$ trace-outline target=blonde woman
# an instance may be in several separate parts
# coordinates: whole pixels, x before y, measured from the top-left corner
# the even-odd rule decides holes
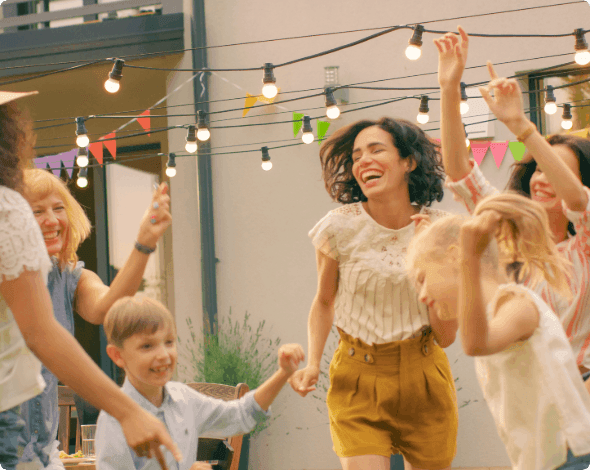
[[[164,182],[155,192],[152,201],[141,222],[136,247],[109,287],[104,284],[97,274],[84,268],[84,263],[79,261],[76,253],[79,246],[90,234],[90,223],[83,209],[71,194],[64,182],[47,171],[39,169],[29,169],[24,172],[24,195],[31,207],[42,233],[47,251],[52,260],[52,268],[49,274],[48,287],[52,300],[55,317],[61,325],[74,335],[74,311],[91,324],[102,324],[107,311],[117,299],[135,294],[140,285],[150,252],[154,250],[159,239],[171,223],[167,186]],[[42,371],[47,386],[44,392],[23,405],[23,414],[26,424],[25,435],[26,445],[21,461],[34,461],[39,454],[43,455],[45,468],[56,470],[64,468],[57,449],[57,430],[59,415],[57,398],[58,384],[57,378],[46,367]]]
[[[471,220],[457,215],[440,219],[422,230],[410,243],[407,261],[409,271],[422,303],[441,306],[434,311],[449,313],[446,318],[458,318],[462,345],[466,355],[475,356],[476,372],[485,398],[515,470],[586,470],[590,464],[590,397],[578,372],[575,359],[559,320],[549,306],[532,290],[542,281],[567,298],[569,294],[568,263],[559,253],[551,237],[548,216],[540,204],[521,195],[505,193],[483,199],[475,208]],[[522,275],[529,280],[529,288],[511,281],[506,274],[505,266],[499,262],[500,254],[519,259],[522,263]]]

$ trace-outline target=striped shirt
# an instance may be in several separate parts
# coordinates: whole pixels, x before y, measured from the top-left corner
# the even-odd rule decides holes
[[[414,222],[398,230],[386,228],[378,224],[366,211],[361,202],[344,205],[331,211],[308,233],[315,247],[321,252],[339,263],[339,283],[335,301],[335,325],[350,335],[370,344],[379,344],[408,339],[430,324],[427,306],[418,301],[418,296],[407,275],[405,260],[407,247],[414,234]],[[422,206],[421,213],[428,214],[433,221],[447,214],[442,211]]]
[[[582,212],[572,211],[563,203],[564,214],[574,225],[577,234],[557,244],[558,251],[571,262],[572,266],[570,285],[573,295],[572,300],[567,302],[547,284],[543,284],[535,290],[559,317],[575,355],[577,364],[590,369],[590,228],[590,189],[585,187],[589,197],[588,207]],[[471,160],[472,170],[463,180],[453,182],[447,177],[446,186],[454,192],[455,198],[463,202],[471,213],[480,199],[498,192],[485,178],[475,162]],[[527,280],[523,284],[528,285]]]

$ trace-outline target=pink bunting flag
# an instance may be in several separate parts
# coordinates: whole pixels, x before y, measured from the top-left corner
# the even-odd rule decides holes
[[[480,165],[487,152],[487,151],[490,146],[491,142],[489,141],[472,141],[470,146],[475,160],[478,165]]]
[[[61,153],[61,160],[68,174],[68,178],[72,178],[74,164],[75,158],[76,160],[78,150],[75,148],[67,152]]]
[[[508,141],[504,142],[491,142],[490,149],[494,158],[494,160],[498,168],[500,168],[502,162],[508,147],[509,142]]]
[[[103,143],[99,141],[89,144],[88,149],[99,163],[101,166],[103,163]]]
[[[137,121],[145,131],[149,133],[146,135],[150,136],[151,124],[150,115],[150,111],[148,108],[147,110],[141,113],[140,116],[147,116],[145,117],[139,117],[138,116]]]
[[[104,143],[105,146],[110,153],[114,160],[115,158],[116,160],[116,140],[105,140]],[[112,132],[101,138],[104,139],[115,139],[116,135],[115,132]]]

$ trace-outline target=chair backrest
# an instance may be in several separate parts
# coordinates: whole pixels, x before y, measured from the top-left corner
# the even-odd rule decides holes
[[[245,395],[250,390],[247,384],[241,383],[234,387],[220,384],[200,383],[187,383],[187,385],[198,392],[215,398],[219,398],[228,401],[238,399]],[[238,470],[240,458],[243,437],[241,435],[229,437],[228,444],[233,451],[233,455],[231,465],[228,470]],[[199,439],[199,448],[202,444],[205,446],[211,446],[211,439]]]
[[[66,386],[58,386],[58,393],[59,418],[58,433],[58,441],[60,442],[61,450],[69,454],[69,449],[70,435],[71,431],[70,427],[72,412],[72,408],[76,407],[74,399],[74,393],[72,389]],[[79,416],[76,419],[76,429],[75,452],[81,449],[81,430]]]

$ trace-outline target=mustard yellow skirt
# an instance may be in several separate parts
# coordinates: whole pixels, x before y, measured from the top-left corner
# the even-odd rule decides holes
[[[340,457],[349,457],[363,455],[382,455],[388,457],[392,454],[402,453],[407,461],[416,467],[435,470],[450,466],[455,455],[458,424],[458,412],[454,382],[448,360],[442,348],[435,343],[432,331],[428,326],[419,337],[385,344],[369,345],[340,330],[340,343],[330,365],[330,386],[327,397],[331,433],[335,452]]]

